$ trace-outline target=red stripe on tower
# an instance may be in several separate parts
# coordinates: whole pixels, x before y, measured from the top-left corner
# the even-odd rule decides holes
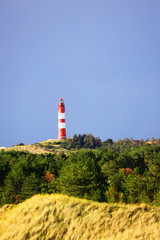
[[[64,102],[62,98],[60,98],[58,106],[58,139],[66,139],[66,133],[65,118],[65,107]]]

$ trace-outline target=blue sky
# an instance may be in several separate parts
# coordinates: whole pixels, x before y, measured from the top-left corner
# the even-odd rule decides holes
[[[135,139],[160,137],[160,93],[160,16],[159,12],[160,6],[159,0],[75,0],[0,0],[0,7],[0,106],[0,146],[11,146],[20,143],[30,144],[51,138],[55,139],[58,135],[57,126],[57,107],[59,98],[63,97],[66,108],[66,117],[67,137],[71,137],[75,134],[84,134],[92,133],[95,137],[99,136],[103,141],[110,137],[114,140],[133,137]]]

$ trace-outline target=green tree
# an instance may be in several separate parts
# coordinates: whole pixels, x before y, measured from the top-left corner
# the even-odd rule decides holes
[[[17,163],[12,169],[9,173],[5,180],[4,195],[4,196],[3,200],[7,202],[5,203],[10,203],[19,202],[19,200],[21,188],[23,184],[24,178],[25,178],[21,164]]]
[[[22,201],[28,198],[29,198],[35,194],[40,193],[40,182],[38,178],[37,178],[35,173],[30,173],[32,174],[24,179],[19,195],[21,201],[22,199]]]
[[[88,158],[86,159],[78,159],[77,161],[71,160],[67,162],[66,163],[62,168],[60,171],[60,175],[59,177],[56,181],[56,187],[58,191],[64,194],[70,195],[78,197],[85,198],[84,197],[92,199],[93,196],[95,199],[96,193],[97,193],[98,198],[100,198],[100,194],[99,193],[95,192],[99,189],[99,177],[98,166],[93,159]],[[96,199],[96,200],[100,200],[101,199]]]
[[[146,189],[146,185],[147,183],[145,177],[144,177],[137,172],[136,168],[134,171],[125,178],[125,192],[126,198],[128,203],[147,202],[149,202],[149,197],[147,196]]]

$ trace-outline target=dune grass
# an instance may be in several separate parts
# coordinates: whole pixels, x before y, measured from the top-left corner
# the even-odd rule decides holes
[[[60,152],[62,151],[67,152],[67,150],[62,148],[61,147],[58,143],[57,145],[58,142],[62,142],[62,140],[57,139],[53,139],[51,140],[47,140],[42,142],[36,143],[29,145],[18,145],[8,148],[0,148],[0,150],[9,151],[13,150],[18,151],[26,151],[35,154],[40,154],[51,153]]]
[[[127,240],[131,239],[144,240],[160,240],[160,228],[159,224],[160,220],[160,208],[153,207],[145,205],[124,205],[99,203],[56,194],[49,195],[36,195],[22,203],[7,211],[3,212],[0,218],[0,240],[9,240],[13,239],[20,240],[30,239],[33,240],[41,239],[46,240],[88,240],[86,239],[95,240]]]

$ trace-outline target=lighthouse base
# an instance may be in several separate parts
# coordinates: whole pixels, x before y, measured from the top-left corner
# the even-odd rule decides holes
[[[66,136],[62,136],[57,138],[60,140],[65,139],[66,139]]]
[[[66,139],[66,129],[65,128],[61,128],[60,130],[59,128],[58,135],[58,139]]]

